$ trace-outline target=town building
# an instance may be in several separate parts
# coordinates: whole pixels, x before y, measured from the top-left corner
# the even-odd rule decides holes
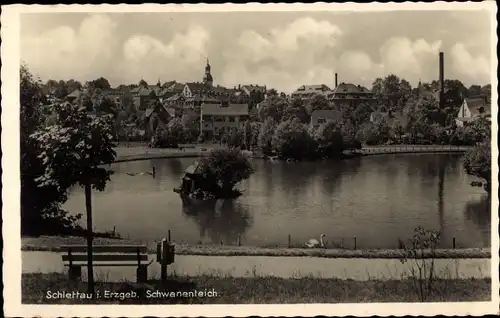
[[[144,126],[146,131],[146,135],[150,137],[153,135],[158,127],[165,127],[173,116],[170,113],[164,105],[160,102],[156,102],[149,106],[145,111],[143,115],[143,119],[145,124]]]
[[[311,97],[315,94],[326,94],[332,91],[331,90],[330,88],[324,84],[319,84],[321,85],[303,85],[301,86],[295,91],[291,94],[292,98],[297,98],[306,99]]]
[[[249,109],[248,104],[214,104],[216,103],[209,104],[204,103],[201,107],[200,126],[200,130],[205,139],[210,139],[223,134],[228,134],[244,127],[244,123],[249,119]]]
[[[312,112],[310,122],[310,127],[315,129],[319,127],[320,125],[325,123],[328,121],[332,121],[336,123],[340,123],[342,119],[342,115],[340,111],[336,110],[316,110]]]
[[[487,96],[479,96],[472,98],[465,98],[458,112],[457,117],[455,120],[457,126],[462,127],[468,123],[473,121],[481,117],[483,117],[490,121],[491,121],[491,99]]]
[[[330,92],[326,94],[328,100],[334,104],[339,107],[345,106],[353,108],[357,107],[361,103],[367,103],[371,105],[375,103],[376,101],[371,91],[365,87],[360,85],[356,85],[351,83],[345,83],[343,82],[338,85]]]

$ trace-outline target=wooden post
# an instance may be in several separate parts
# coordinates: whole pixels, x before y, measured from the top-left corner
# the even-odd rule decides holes
[[[155,171],[156,173],[155,168],[153,165],[152,171],[152,175],[154,179],[156,174]]]
[[[289,233],[288,238],[288,248],[292,247],[291,246],[291,236]]]
[[[342,250],[344,247],[344,240],[345,239],[341,238],[341,246],[340,246]]]
[[[457,238],[453,237],[453,249],[457,248],[456,247],[456,239]]]
[[[138,266],[136,272],[137,279],[136,277],[137,284],[138,283],[143,283],[147,281],[147,266],[141,264],[141,254],[139,246],[137,249],[137,258]]]
[[[356,251],[357,245],[357,240],[356,236],[353,237],[354,241],[354,248]]]
[[[241,246],[241,236],[242,235],[238,234],[238,239],[237,243],[238,241],[238,246]]]
[[[168,248],[167,239],[164,238],[162,241],[161,248],[162,249],[161,256],[161,280],[163,284],[165,284],[167,279],[167,258]]]
[[[168,242],[171,242],[171,231],[169,228],[168,233]]]
[[[158,244],[157,242],[157,247],[156,251],[157,257],[157,262],[159,263],[163,262],[161,261],[162,259],[162,245],[160,241]]]
[[[74,266],[73,264],[71,248],[69,248],[68,251],[69,264],[69,268],[68,273],[70,282],[71,281],[76,281],[80,279],[81,277],[81,266]]]

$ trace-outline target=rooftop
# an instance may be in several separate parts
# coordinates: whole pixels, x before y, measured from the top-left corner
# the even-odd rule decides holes
[[[333,94],[356,94],[365,93],[363,94],[371,93],[371,91],[365,87],[361,86],[362,85],[357,85],[350,83],[341,83],[333,90]]]
[[[249,111],[248,104],[232,104],[226,105],[207,103],[202,104],[202,115],[230,115],[235,116],[248,115]]]

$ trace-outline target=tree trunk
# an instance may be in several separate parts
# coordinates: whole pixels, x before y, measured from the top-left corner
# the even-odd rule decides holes
[[[92,214],[91,189],[91,185],[87,183],[85,186],[85,198],[87,218],[87,252],[88,262],[87,266],[88,280],[88,293],[92,295],[92,299],[95,299],[94,285],[93,264],[93,258],[92,243],[93,239]]]

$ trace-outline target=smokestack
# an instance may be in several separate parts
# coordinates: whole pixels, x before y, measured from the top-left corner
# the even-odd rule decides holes
[[[444,54],[443,52],[439,52],[439,81],[440,99],[439,103],[441,107],[443,107],[444,101]]]
[[[339,74],[335,73],[335,89],[338,85],[338,75]]]

